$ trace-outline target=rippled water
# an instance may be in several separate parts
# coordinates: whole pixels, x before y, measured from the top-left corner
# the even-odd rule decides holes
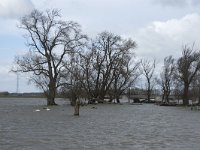
[[[50,107],[50,112],[44,109],[46,102],[44,99],[6,99],[0,98],[0,150],[85,150],[156,150],[200,150],[200,111],[192,111],[188,108],[180,107],[163,107],[150,104],[138,105],[131,105],[125,104],[121,105],[115,104],[88,105],[81,108],[79,117],[73,116],[73,108],[64,101],[62,99],[58,100],[59,106]],[[36,112],[35,110],[39,109],[42,111]]]

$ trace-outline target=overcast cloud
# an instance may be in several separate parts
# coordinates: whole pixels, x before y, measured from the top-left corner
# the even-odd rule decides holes
[[[185,7],[193,5],[193,6],[198,5],[200,4],[200,1],[198,0],[153,0],[154,2],[162,5],[163,6],[170,6],[175,7],[173,6],[178,7],[176,6],[181,7]]]
[[[199,38],[200,32],[199,28],[200,24],[200,16],[197,14],[189,14],[181,18],[174,19],[168,20],[164,22],[156,21],[153,22],[144,28],[142,28],[137,32],[136,37],[136,41],[138,41],[139,45],[139,51],[137,51],[138,55],[144,57],[150,57],[155,58],[159,61],[157,62],[162,62],[163,58],[167,56],[172,55],[176,57],[180,56],[182,46],[186,44],[187,45],[191,45],[195,42],[195,47],[200,47],[200,40]]]
[[[17,18],[21,17],[26,14],[31,12],[34,8],[34,6],[32,2],[30,1],[32,0],[0,0],[0,18]]]

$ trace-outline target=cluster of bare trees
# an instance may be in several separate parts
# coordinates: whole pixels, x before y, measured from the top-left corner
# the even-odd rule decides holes
[[[162,88],[163,98],[164,101],[168,103],[169,101],[169,96],[172,95],[176,96],[183,100],[183,105],[188,105],[189,103],[189,99],[195,99],[200,97],[200,92],[199,94],[200,88],[199,89],[200,67],[200,51],[195,51],[193,47],[195,46],[190,47],[185,45],[183,48],[182,52],[182,56],[176,60],[176,59],[172,58],[172,56],[169,56],[164,59],[164,66],[162,71],[160,75],[160,79],[158,81]]]
[[[62,21],[58,10],[50,10],[42,12],[35,10],[30,14],[22,18],[20,28],[24,29],[27,32],[26,37],[29,49],[28,53],[22,56],[16,56],[15,61],[17,67],[13,68],[13,71],[24,72],[30,72],[30,81],[43,90],[47,98],[47,105],[56,105],[55,98],[57,91],[63,89],[68,91],[70,90],[74,100],[83,95],[89,99],[103,99],[107,95],[111,95],[111,100],[116,99],[119,103],[119,97],[127,88],[133,84],[139,75],[138,67],[138,63],[133,61],[133,51],[136,47],[136,43],[130,39],[124,39],[117,35],[107,32],[102,32],[94,39],[89,39],[86,35],[82,34],[79,24],[71,21]]]
[[[97,35],[96,38],[91,39],[82,33],[80,26],[78,23],[71,21],[62,21],[61,16],[58,10],[48,10],[43,13],[35,9],[32,13],[22,18],[21,23],[19,27],[23,29],[28,33],[25,36],[29,50],[25,55],[16,57],[15,60],[16,66],[12,71],[21,72],[26,72],[30,73],[30,81],[43,90],[47,98],[47,105],[56,105],[55,100],[57,92],[63,91],[71,94],[72,102],[76,102],[79,97],[84,97],[90,100],[103,100],[105,96],[109,96],[111,102],[115,100],[120,103],[120,96],[130,87],[132,87],[140,75],[143,74],[146,80],[146,90],[147,100],[150,101],[152,91],[155,85],[156,80],[162,89],[162,99],[169,103],[169,97],[172,93],[178,95],[183,99],[183,103],[187,105],[191,91],[193,91],[193,95],[200,97],[199,90],[200,92],[200,52],[193,51],[193,47],[183,46],[182,56],[176,60],[171,56],[166,57],[164,60],[164,65],[159,78],[155,79],[154,73],[155,69],[155,61],[144,60],[137,62],[134,56],[134,50],[136,47],[136,43],[130,39],[124,39],[121,37],[112,33],[107,32],[103,32]]]
[[[139,74],[137,70],[138,68],[138,63],[133,62],[133,54],[132,50],[134,49],[136,45],[134,41],[130,40],[124,40],[119,36],[110,33],[104,32],[99,34],[96,40],[92,41],[90,50],[87,56],[85,61],[87,65],[81,67],[86,71],[85,73],[87,80],[85,80],[85,89],[89,95],[91,97],[100,99],[104,99],[106,94],[110,95],[110,101],[112,101],[112,98],[116,99],[119,103],[119,97],[123,93],[125,89],[132,85],[137,78]]]

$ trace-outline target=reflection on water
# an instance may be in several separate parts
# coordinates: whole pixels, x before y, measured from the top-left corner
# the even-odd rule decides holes
[[[192,111],[188,108],[178,107],[162,107],[150,104],[138,105],[120,105],[116,104],[96,105],[94,110],[92,105],[81,107],[80,117],[73,117],[73,108],[67,104],[67,102],[62,100],[58,100],[59,106],[50,107],[50,112],[43,109],[46,103],[45,99],[6,99],[0,98],[0,150],[85,150],[130,150],[134,149],[139,150],[196,150],[200,150],[200,111]],[[36,112],[35,110],[39,109],[42,111]]]

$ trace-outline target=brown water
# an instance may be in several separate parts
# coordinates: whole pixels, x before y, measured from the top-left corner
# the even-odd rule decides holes
[[[138,105],[130,105],[126,104],[120,105],[116,104],[98,105],[90,105],[82,107],[81,108],[79,117],[73,116],[73,108],[64,101],[60,99],[57,102],[61,105],[59,106],[50,107],[49,111],[44,109],[46,102],[44,99],[6,99],[0,98],[0,150],[85,150],[165,150],[200,150],[200,111],[192,111],[188,108],[178,107],[163,107],[150,104]],[[39,109],[42,111],[36,112],[35,110]]]

